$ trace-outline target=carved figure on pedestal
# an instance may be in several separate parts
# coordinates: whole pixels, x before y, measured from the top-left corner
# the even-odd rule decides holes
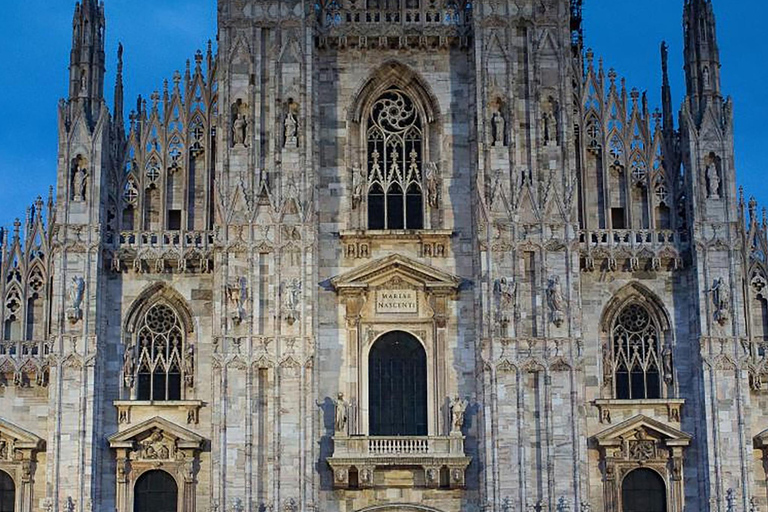
[[[708,165],[706,169],[706,176],[708,192],[708,197],[712,199],[719,199],[720,197],[719,191],[720,187],[720,179],[716,163],[715,161],[711,161]]]
[[[667,385],[671,385],[673,382],[673,368],[672,351],[671,347],[668,343],[664,348],[662,352],[663,374],[663,380]]]
[[[547,291],[547,298],[551,313],[551,321],[556,327],[560,327],[564,321],[565,300],[563,295],[562,288],[559,276],[554,276],[549,279]]]
[[[509,277],[501,277],[495,282],[494,289],[497,299],[497,315],[498,322],[504,326],[508,325],[512,320],[516,307],[516,295],[517,285],[513,278]]]
[[[184,377],[185,383],[188,388],[194,388],[194,345],[189,345],[186,350],[183,363]]]
[[[73,172],[73,201],[78,202],[83,202],[86,198],[88,177],[84,162],[80,159],[78,159]]]
[[[124,384],[126,388],[133,389],[135,382],[135,367],[134,350],[134,346],[132,343],[130,346],[126,347],[124,355],[123,374]]]
[[[457,394],[450,402],[451,416],[451,434],[453,435],[460,434],[465,422],[465,415],[468,404],[466,400],[461,399]]]
[[[493,147],[501,147],[505,146],[505,128],[506,122],[502,115],[499,111],[495,111],[492,116],[493,132]]]
[[[362,168],[359,166],[354,166],[352,174],[352,208],[355,209],[359,207],[362,201],[364,190],[364,184],[365,178],[363,174]]]
[[[248,298],[247,280],[244,276],[237,280],[237,285],[229,287],[228,292],[229,300],[233,307],[231,317],[235,325],[239,325],[246,317],[246,305]]]
[[[542,103],[542,135],[544,144],[559,144],[558,136],[557,115],[557,103],[554,98],[550,96],[545,99]]]
[[[424,175],[424,179],[427,195],[427,202],[430,207],[437,208],[439,197],[440,181],[441,179],[438,165],[434,162],[428,162],[425,167]]]
[[[233,142],[235,146],[240,145],[245,145],[247,134],[247,120],[243,114],[238,113],[233,123],[232,132],[233,130]]]
[[[289,109],[284,120],[285,134],[285,147],[291,149],[298,148],[298,122],[289,105]]]
[[[715,281],[713,287],[709,290],[713,295],[713,301],[715,309],[714,319],[722,326],[728,322],[730,318],[730,293],[725,279],[721,277]]]
[[[348,413],[349,403],[344,400],[344,393],[339,392],[336,399],[333,400],[335,407],[335,412],[334,431],[338,434],[346,435],[347,431]]]
[[[301,281],[297,278],[285,282],[283,285],[283,296],[284,304],[283,313],[285,318],[289,325],[293,325],[299,316],[299,307],[301,291]]]
[[[85,282],[83,278],[79,276],[73,276],[68,291],[69,294],[70,304],[67,310],[67,316],[70,322],[73,324],[77,323],[82,317],[82,304],[84,296]]]

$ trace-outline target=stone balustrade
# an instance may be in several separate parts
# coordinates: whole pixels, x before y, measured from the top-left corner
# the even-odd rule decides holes
[[[0,340],[0,357],[3,356],[19,360],[29,358],[44,358],[51,354],[53,350],[53,341],[32,341],[10,340]]]
[[[212,271],[212,255],[216,239],[216,233],[212,231],[129,231],[120,233],[112,242],[117,246],[112,256],[112,269],[116,272],[133,270],[138,273],[191,272],[199,271],[204,273]]]
[[[334,471],[334,484],[336,488],[365,487],[373,487],[376,483],[375,475],[379,481],[385,481],[388,468],[415,468],[412,486],[462,488],[464,484],[464,473],[471,460],[464,452],[464,437],[460,435],[442,436],[346,436],[336,435],[334,439],[334,454],[326,460]]]
[[[624,270],[628,271],[649,270],[656,271],[665,269],[678,270],[684,265],[682,256],[688,245],[688,238],[686,232],[670,230],[642,230],[585,230],[579,232],[579,238],[583,270],[590,271],[597,269],[608,271]]]

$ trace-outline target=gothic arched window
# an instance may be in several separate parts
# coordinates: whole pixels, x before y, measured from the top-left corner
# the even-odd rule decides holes
[[[9,474],[3,471],[0,471],[0,512],[14,512],[15,508],[15,485],[13,480]]]
[[[411,229],[422,229],[424,225],[424,191],[422,175],[422,166],[424,154],[424,138],[420,113],[410,98],[398,89],[392,88],[385,92],[373,103],[368,120],[367,134],[368,198],[368,228],[373,230],[388,229],[394,230]]]
[[[184,354],[184,330],[179,317],[173,309],[164,303],[157,303],[146,311],[137,331],[138,382],[137,399],[142,400],[153,400],[158,401],[181,400],[182,378],[182,362]]]
[[[622,508],[623,512],[667,512],[666,500],[666,489],[664,481],[655,471],[649,469],[642,468],[631,471],[625,478],[622,485]]]
[[[427,436],[427,360],[426,353],[420,342],[410,334],[397,331],[386,334],[373,345],[369,357],[369,393],[370,415],[370,435],[375,436]]]
[[[178,499],[178,487],[172,476],[166,472],[161,470],[152,470],[141,475],[136,482],[134,490],[134,512],[176,512]]]
[[[613,369],[614,396],[618,399],[652,399],[661,398],[662,384],[662,355],[660,349],[660,331],[652,316],[644,306],[635,303],[627,306],[617,315],[611,334],[611,362]]]

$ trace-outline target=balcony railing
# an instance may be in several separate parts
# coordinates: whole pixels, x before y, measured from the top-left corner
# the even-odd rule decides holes
[[[594,231],[583,231],[579,234],[581,243],[594,248],[623,247],[627,248],[640,247],[678,246],[687,241],[683,232],[679,232],[670,230],[598,230]]]
[[[36,358],[43,358],[51,354],[53,349],[53,341],[29,341],[7,340],[0,340],[0,356],[6,356],[13,359]]]
[[[118,241],[121,248],[130,248],[134,249],[151,248],[168,248],[170,247],[184,249],[189,248],[206,249],[213,246],[215,237],[214,233],[210,231],[133,231],[129,232],[120,232]]]
[[[388,469],[405,467],[416,468],[415,486],[438,487],[444,485],[454,488],[464,487],[464,473],[471,460],[464,452],[464,438],[461,434],[449,436],[402,436],[394,437],[372,436],[334,436],[334,454],[326,460],[334,471],[334,486],[338,488],[347,488],[353,485],[350,480],[350,472],[355,467],[359,473],[358,484],[362,487],[371,487],[376,485],[374,474]],[[447,472],[449,481],[443,481],[439,476],[443,472]]]

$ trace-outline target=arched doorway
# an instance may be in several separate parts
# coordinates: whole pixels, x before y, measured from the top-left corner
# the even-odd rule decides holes
[[[3,471],[0,471],[0,512],[14,512],[15,508],[15,483],[9,474]]]
[[[135,485],[134,492],[134,512],[177,512],[178,494],[178,487],[173,477],[165,471],[157,470],[153,470],[145,473],[140,476]]]
[[[427,425],[427,362],[426,353],[420,342],[410,334],[400,331],[395,331],[386,334],[376,341],[369,354],[369,390],[370,436],[426,436],[428,432]]]
[[[622,487],[622,508],[623,512],[667,512],[666,486],[662,478],[655,471],[643,468],[634,470],[625,477]]]

